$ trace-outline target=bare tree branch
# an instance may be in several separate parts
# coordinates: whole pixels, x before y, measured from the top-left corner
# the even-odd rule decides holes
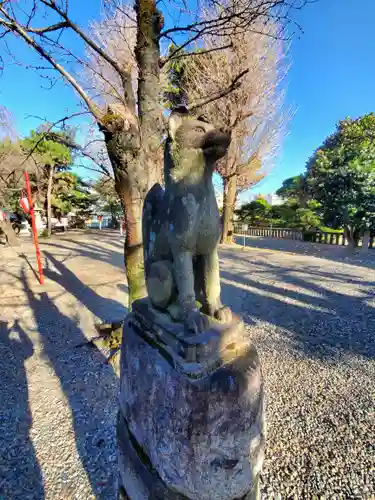
[[[232,47],[232,42],[229,43],[221,46],[208,49],[190,52],[185,52],[181,53],[179,49],[173,52],[168,57],[164,58],[161,62],[161,66],[163,66],[172,60],[177,59],[199,55],[207,54],[213,52],[224,50],[228,48]]]
[[[204,97],[192,103],[187,106],[189,111],[192,112],[196,111],[197,109],[220,99],[226,96],[238,88],[241,84],[240,79],[249,72],[249,69],[246,69],[237,75],[227,88],[220,90],[216,93],[212,95]]]
[[[267,24],[278,23],[280,27],[276,38],[287,40],[291,38],[291,34],[284,36],[287,26],[292,23],[296,26],[299,31],[303,32],[302,28],[296,21],[291,18],[291,10],[299,10],[309,3],[314,3],[319,0],[262,0],[255,2],[252,0],[244,0],[240,2],[210,1],[206,3],[206,10],[210,11],[216,10],[218,15],[212,16],[203,16],[188,10],[185,18],[191,17],[192,21],[184,25],[175,25],[165,30],[160,33],[160,39],[169,37],[174,33],[180,35],[192,33],[199,34],[199,38],[208,35],[214,35],[219,37],[232,35],[240,30],[244,33],[253,30],[254,21],[261,21],[261,28],[258,32],[261,34],[268,34]]]
[[[102,165],[100,165],[100,167],[96,169],[85,164],[75,164],[75,166],[83,168],[86,170],[95,172],[106,176],[106,178],[111,179],[113,179],[113,176],[110,171],[105,168],[101,168],[104,166]]]
[[[84,147],[72,140],[66,139],[52,132],[48,133],[44,136],[48,139],[51,139],[79,152],[81,156],[85,157],[89,159],[99,167],[99,169],[94,169],[90,167],[84,166],[89,170],[93,170],[98,172],[103,173],[109,177],[112,177],[110,172],[108,168],[102,163],[97,160],[92,154],[87,152]]]
[[[135,102],[134,97],[137,91],[138,67],[134,52],[136,40],[136,25],[128,14],[125,8],[112,13],[111,17],[106,17],[99,22],[90,23],[90,35],[94,41],[104,47],[106,51],[117,63],[129,77],[125,82],[122,76],[114,68],[89,48],[87,52],[87,61],[82,76],[85,84],[90,84],[98,93],[100,105],[120,104],[131,113],[135,115]]]
[[[52,129],[61,123],[65,124],[66,121],[88,113],[89,112],[78,112],[62,118],[49,125],[47,129],[43,131],[40,138],[34,146],[33,150],[30,151],[29,155],[30,157],[43,139],[52,140],[65,146],[73,150],[78,151],[80,155],[89,159],[98,166],[100,170],[85,166],[89,170],[94,170],[111,177],[111,171],[91,153],[86,150],[93,143],[99,140],[91,141],[83,146],[79,144],[72,138],[55,133]],[[40,120],[43,122],[47,121],[41,117],[33,115],[32,117]]]
[[[28,45],[29,45],[33,48],[57,70],[73,87],[83,100],[91,112],[100,123],[101,120],[101,114],[96,106],[89,97],[73,76],[62,66],[39,44],[18,24],[15,21],[9,22],[0,19],[0,22],[9,29],[22,37]],[[0,8],[0,12],[4,13],[2,8]]]
[[[20,165],[21,166],[31,157],[41,142],[46,138],[48,134],[54,127],[60,123],[63,123],[70,119],[88,113],[86,112],[77,112],[79,113],[74,113],[70,116],[66,116],[60,119],[49,125],[46,131],[41,134],[41,136],[37,141],[33,147]]]
[[[26,31],[29,32],[39,34],[56,31],[65,28],[69,27],[68,23],[64,21],[64,22],[57,23],[53,25],[45,27],[46,28],[27,28]]]
[[[58,13],[65,21],[67,25],[76,32],[79,36],[91,49],[97,53],[115,69],[119,74],[123,74],[123,70],[112,57],[90,38],[80,29],[78,25],[72,22],[65,11],[59,8],[58,4],[53,0],[39,0],[44,4]]]
[[[15,138],[17,136],[11,114],[7,108],[1,105],[0,106],[0,140],[4,138],[5,137],[7,137],[11,139]]]

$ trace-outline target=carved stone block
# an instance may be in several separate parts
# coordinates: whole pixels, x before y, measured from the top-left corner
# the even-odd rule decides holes
[[[234,316],[232,323],[225,325],[210,318],[210,328],[205,332],[187,337],[183,324],[170,322],[169,316],[154,310],[146,298],[134,303],[133,312],[125,319],[121,352],[120,405],[118,431],[120,481],[129,500],[226,500],[258,498],[258,476],[262,465],[264,448],[263,395],[262,375],[258,355],[246,336],[242,321]]]

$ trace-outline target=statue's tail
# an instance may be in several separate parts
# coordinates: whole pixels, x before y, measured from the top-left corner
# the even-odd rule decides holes
[[[149,252],[150,238],[150,234],[151,226],[156,214],[162,203],[164,195],[164,190],[160,184],[156,183],[148,192],[144,201],[142,217],[142,231],[144,251],[144,261],[146,265]]]

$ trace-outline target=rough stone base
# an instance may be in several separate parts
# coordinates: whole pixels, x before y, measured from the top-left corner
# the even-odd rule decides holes
[[[263,459],[264,441],[263,387],[259,359],[255,350],[246,339],[242,322],[238,319],[228,326],[212,322],[210,330],[189,340],[188,350],[180,347],[187,340],[179,337],[178,326],[173,325],[177,332],[173,338],[173,329],[165,327],[157,314],[149,314],[146,302],[142,301],[142,307],[135,306],[133,312],[125,320],[121,353],[120,406],[118,429],[118,441],[120,482],[130,500],[245,500],[258,498],[259,492],[258,478]],[[192,347],[200,362],[190,360]]]
[[[126,494],[130,500],[146,500],[150,499],[159,500],[189,500],[188,498],[169,490],[168,486],[164,483],[135,439],[130,433],[128,426],[120,412],[118,418],[118,426],[117,430],[118,440],[118,454],[120,478],[120,484],[122,484]]]
[[[128,431],[128,427],[119,411],[118,420],[118,449],[119,481],[120,487],[118,500],[190,500],[186,497],[178,494],[168,489],[156,472],[144,458],[138,454],[137,450],[132,444],[134,437],[130,438]],[[251,490],[239,500],[260,500],[260,492],[259,475],[258,475]]]

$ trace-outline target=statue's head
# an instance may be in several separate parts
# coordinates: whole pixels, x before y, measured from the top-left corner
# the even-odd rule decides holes
[[[230,132],[221,128],[217,128],[200,117],[196,118],[189,115],[188,110],[184,107],[178,107],[172,111],[169,120],[169,140],[172,142],[175,153],[180,156],[184,155],[188,156],[191,160],[198,156],[203,159],[206,166],[213,166],[215,162],[226,154],[230,143],[231,137]]]

